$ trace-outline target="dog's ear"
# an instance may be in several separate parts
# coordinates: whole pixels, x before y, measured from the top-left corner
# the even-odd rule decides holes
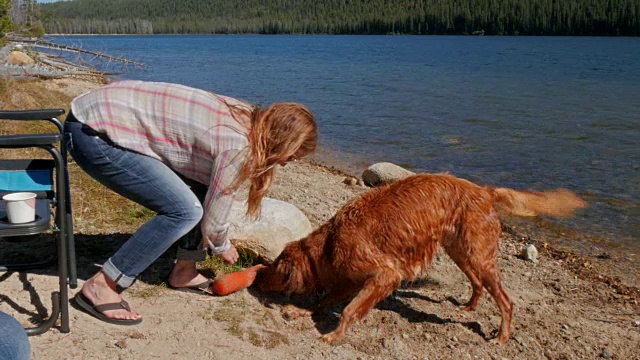
[[[272,262],[270,261],[266,268],[262,269],[258,274],[256,281],[258,284],[260,289],[264,291],[276,291],[274,292],[288,291],[287,285],[292,267],[288,258],[281,255]]]
[[[289,258],[286,265],[286,269],[284,273],[286,274],[285,288],[288,293],[299,293],[304,292],[305,286],[303,274],[302,269],[297,268],[302,265],[295,262],[293,258]]]
[[[293,293],[304,294],[308,293],[314,290],[312,284],[312,279],[308,277],[311,272],[309,268],[309,262],[301,251],[291,251],[287,257],[281,273],[285,274],[285,289],[289,294]]]
[[[264,291],[271,291],[284,292],[289,294],[296,293],[305,293],[310,290],[308,285],[305,281],[309,266],[296,242],[285,247],[282,253],[277,257],[275,261],[262,271],[260,272],[258,282],[260,288]]]
[[[274,291],[282,291],[289,294],[293,293],[297,293],[301,291],[304,284],[302,276],[300,272],[297,268],[300,264],[298,264],[298,253],[286,248],[282,255],[278,257],[272,265],[268,267],[265,275],[269,280],[265,279],[269,284],[268,286]]]

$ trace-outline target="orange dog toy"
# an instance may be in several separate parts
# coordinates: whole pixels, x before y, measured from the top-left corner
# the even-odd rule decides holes
[[[240,271],[227,274],[216,280],[211,284],[211,289],[216,295],[223,296],[239,291],[252,285],[255,280],[258,271],[267,266],[259,264]]]

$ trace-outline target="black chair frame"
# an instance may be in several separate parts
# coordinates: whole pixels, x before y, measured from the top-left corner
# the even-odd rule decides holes
[[[49,167],[55,174],[55,190],[51,193],[37,193],[36,213],[48,212],[55,207],[55,219],[52,226],[48,217],[25,224],[16,224],[0,223],[0,238],[4,237],[34,235],[48,231],[52,229],[56,242],[56,254],[49,259],[33,263],[5,264],[0,266],[0,271],[22,271],[45,268],[57,264],[59,283],[59,291],[52,292],[52,309],[50,317],[36,327],[25,329],[28,335],[39,335],[49,330],[60,317],[60,331],[64,333],[70,332],[68,287],[73,289],[77,288],[77,277],[73,225],[71,209],[69,176],[67,166],[67,152],[65,144],[62,124],[58,117],[65,113],[64,109],[44,109],[40,110],[0,111],[0,119],[6,120],[29,121],[35,121],[42,120],[52,122],[57,128],[57,133],[37,134],[21,134],[0,136],[0,149],[39,148],[46,150],[51,156],[51,160],[43,159],[21,160],[0,160],[0,171],[27,168]],[[56,148],[58,144],[60,149]]]

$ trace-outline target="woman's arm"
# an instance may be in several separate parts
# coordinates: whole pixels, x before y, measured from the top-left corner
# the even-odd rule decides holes
[[[229,250],[232,246],[227,236],[229,225],[229,216],[237,191],[227,193],[226,189],[233,184],[240,169],[245,159],[245,152],[241,150],[229,150],[218,155],[214,161],[211,179],[204,203],[204,214],[201,222],[204,245],[208,246],[214,255],[221,254]]]

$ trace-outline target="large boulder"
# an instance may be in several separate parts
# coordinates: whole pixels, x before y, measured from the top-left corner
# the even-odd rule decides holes
[[[21,66],[28,65],[34,65],[35,63],[34,59],[33,59],[26,54],[20,51],[12,51],[9,55],[7,59],[8,63],[12,65],[17,65]]]
[[[286,243],[306,237],[312,230],[312,226],[306,215],[295,206],[289,203],[265,197],[262,202],[261,216],[256,221],[246,217],[247,202],[236,201],[231,209],[229,236],[237,247],[245,248],[259,255],[271,260],[275,259],[283,249]]]
[[[363,172],[362,179],[367,186],[378,186],[389,183],[408,176],[415,175],[415,173],[389,162],[380,162],[372,165]]]

